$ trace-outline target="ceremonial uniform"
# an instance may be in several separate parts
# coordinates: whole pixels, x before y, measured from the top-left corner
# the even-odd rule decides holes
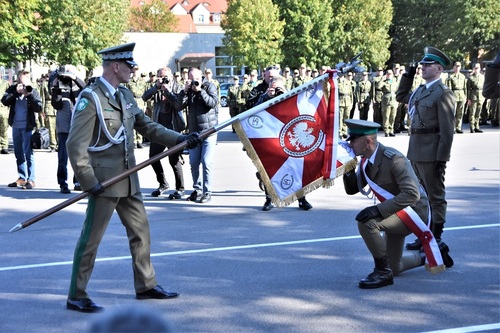
[[[482,94],[483,87],[484,83],[484,76],[479,72],[476,68],[470,76],[467,82],[468,101],[470,108],[469,113],[469,117],[470,133],[480,133],[481,131],[479,127],[480,123],[480,118],[482,106],[484,102],[484,98]]]
[[[416,174],[427,192],[431,207],[432,217],[432,230],[438,240],[442,239],[441,235],[446,218],[447,203],[445,197],[445,187],[444,182],[446,163],[449,159],[453,140],[455,119],[455,95],[439,78],[422,85],[413,93],[409,94],[412,84],[412,78],[403,75],[397,94],[398,101],[408,103],[411,120],[411,133],[407,157],[411,162]],[[440,65],[444,68],[451,63],[448,57],[435,48],[428,47],[421,63],[427,66]]]
[[[456,102],[455,119],[455,129],[456,133],[462,133],[462,125],[463,115],[467,98],[467,79],[459,70],[461,66],[461,62],[455,62],[454,67],[459,69],[458,71],[451,74],[448,77],[446,84],[453,92],[455,95]]]
[[[125,86],[131,91],[136,101],[137,105],[141,110],[145,111],[146,104],[142,99],[142,95],[146,89],[146,83],[144,79],[138,75],[134,75],[130,80]],[[135,141],[138,148],[142,148],[142,144],[143,140],[142,136],[135,130]],[[138,71],[138,67],[134,70]]]
[[[363,120],[367,120],[370,106],[371,102],[371,97],[372,85],[368,78],[368,73],[364,72],[363,75],[363,79],[358,83],[356,93],[357,97],[359,113],[359,118]]]
[[[347,80],[343,75],[338,81],[339,106],[339,113],[340,117],[339,118],[340,122],[339,129],[339,135],[344,138],[347,137],[347,126],[345,122],[349,117],[350,111],[352,107],[353,99],[353,95],[351,81]]]
[[[396,92],[400,83],[394,78],[389,75],[388,76],[379,87],[381,88],[383,94],[382,101],[382,113],[383,129],[386,137],[389,136],[394,136],[394,125],[398,104],[396,100]]]
[[[350,171],[343,176],[346,193],[351,195],[360,192],[367,196],[372,192],[379,202],[375,205],[366,207],[357,214],[356,219],[359,231],[368,249],[374,258],[375,268],[373,272],[359,282],[359,287],[363,289],[377,288],[393,284],[393,276],[411,268],[423,265],[427,255],[429,264],[428,269],[432,272],[441,271],[445,269],[440,257],[447,254],[448,249],[439,249],[436,241],[432,236],[426,223],[428,218],[428,202],[425,192],[420,184],[407,158],[398,151],[378,143],[376,135],[379,124],[362,120],[347,120],[347,125],[349,129],[349,146],[355,154],[362,156],[361,163],[357,172]],[[425,252],[415,251],[408,252],[403,256],[404,238],[412,232],[429,241],[425,246]],[[369,191],[364,191],[365,185],[369,185]],[[386,232],[382,236],[381,231]]]
[[[383,127],[382,110],[382,96],[383,98],[382,86],[384,82],[383,69],[379,67],[378,71],[378,75],[373,79],[372,86],[373,109],[373,121],[377,123]]]
[[[127,232],[132,261],[136,298],[167,298],[178,297],[177,293],[166,292],[157,284],[153,267],[150,258],[150,231],[137,173],[133,173],[126,178],[106,188],[100,184],[135,166],[136,162],[134,152],[134,129],[151,140],[167,146],[172,146],[186,138],[154,122],[137,106],[134,96],[127,88],[117,84],[128,82],[132,67],[137,64],[133,61],[132,54],[135,42],[100,51],[104,61],[104,75],[82,91],[75,110],[67,143],[68,155],[76,176],[84,190],[93,194],[89,197],[85,222],[74,253],[72,274],[67,303],[68,309],[86,312],[96,312],[104,310],[89,299],[86,288],[92,272],[99,244],[103,236],[112,214],[116,210]],[[107,81],[108,76],[115,84]]]

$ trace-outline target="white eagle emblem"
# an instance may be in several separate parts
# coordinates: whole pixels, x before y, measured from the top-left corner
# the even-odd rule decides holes
[[[302,149],[307,148],[314,144],[316,137],[310,133],[312,133],[314,128],[309,127],[307,122],[299,122],[293,127],[292,131],[287,133],[289,140],[290,144],[294,146],[297,151]]]

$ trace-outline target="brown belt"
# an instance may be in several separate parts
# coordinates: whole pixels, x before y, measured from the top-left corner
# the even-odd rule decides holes
[[[438,133],[440,132],[439,128],[416,128],[418,129],[411,128],[411,134],[433,134]]]

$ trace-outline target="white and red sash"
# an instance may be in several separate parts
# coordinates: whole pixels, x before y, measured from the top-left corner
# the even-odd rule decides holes
[[[416,212],[410,207],[406,207],[395,214],[402,220],[405,225],[412,233],[416,235],[421,242],[426,256],[426,269],[432,273],[436,273],[443,272],[445,269],[439,247],[432,233],[427,225],[422,220]],[[377,185],[367,176],[365,171],[366,165],[366,158],[362,158],[361,163],[361,168],[368,184],[374,194],[380,202],[392,199],[394,195]]]

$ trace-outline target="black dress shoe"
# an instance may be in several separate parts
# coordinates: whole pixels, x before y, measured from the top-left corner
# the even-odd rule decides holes
[[[463,131],[461,130],[456,130],[455,133],[459,134],[463,134]]]
[[[169,185],[167,184],[160,184],[160,186],[150,194],[154,197],[158,197],[159,196],[165,191],[169,189]]]
[[[0,150],[2,151],[0,153],[3,154],[9,154],[9,153],[8,149],[4,149],[6,148]]]
[[[270,198],[266,198],[265,204],[263,205],[262,210],[265,211],[270,211],[274,206]]]
[[[474,129],[474,132],[477,133],[483,133],[483,131],[479,129]]]
[[[104,311],[104,307],[102,307],[93,302],[90,298],[69,299],[68,297],[67,302],[67,309],[72,310],[91,313]]]
[[[202,196],[202,195],[201,191],[195,190],[194,190],[187,199],[188,201],[199,202],[201,200]]]
[[[391,137],[395,137],[395,134],[393,133],[389,133],[390,138]]]
[[[301,198],[298,200],[299,204],[299,208],[303,209],[304,210],[309,210],[313,208],[313,207],[305,198]]]
[[[178,190],[173,193],[169,195],[169,199],[171,200],[182,199],[183,194],[184,196],[184,191],[180,190]]]
[[[420,250],[422,247],[421,241],[418,239],[415,240],[415,241],[411,243],[407,243],[406,245],[406,249],[409,250]]]
[[[136,294],[136,298],[139,299],[162,299],[175,298],[179,296],[179,294],[175,292],[170,292],[166,291],[159,285],[158,285],[153,288],[147,291],[139,293]]]
[[[394,284],[392,271],[390,269],[380,270],[375,269],[372,273],[367,276],[366,278],[359,281],[359,288],[364,289],[374,289]]]
[[[444,265],[448,268],[452,267],[454,265],[454,261],[453,260],[449,254],[449,247],[444,242],[440,241],[438,243],[439,248],[443,261]]]

